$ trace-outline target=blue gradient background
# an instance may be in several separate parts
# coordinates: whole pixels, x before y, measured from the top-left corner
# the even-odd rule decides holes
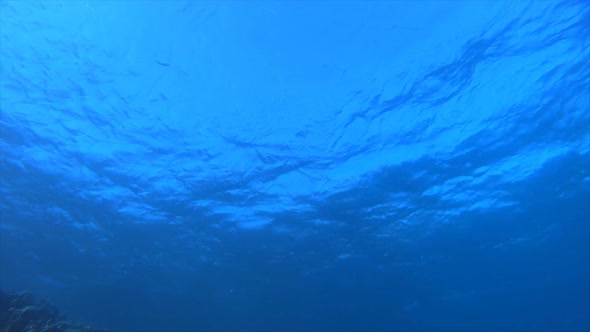
[[[6,290],[28,289],[58,304],[73,319],[120,331],[362,331],[448,330],[489,331],[590,330],[590,4],[586,1],[522,1],[316,2],[45,1],[0,1],[0,189],[0,286]]]

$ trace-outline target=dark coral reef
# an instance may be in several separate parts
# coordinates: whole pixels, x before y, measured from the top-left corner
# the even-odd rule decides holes
[[[8,293],[0,290],[0,332],[104,332],[107,330],[94,328],[90,326],[72,323],[66,320],[64,315],[60,313],[57,307],[45,300],[41,300],[37,301],[30,292]]]

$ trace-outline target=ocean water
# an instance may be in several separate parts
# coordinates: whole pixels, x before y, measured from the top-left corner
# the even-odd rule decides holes
[[[585,331],[590,329],[590,9],[589,1],[253,1],[2,1],[0,7],[0,286],[3,290],[28,290],[57,304],[73,320],[119,331]]]

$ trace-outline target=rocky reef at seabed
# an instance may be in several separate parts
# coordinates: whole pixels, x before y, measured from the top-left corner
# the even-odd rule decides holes
[[[72,323],[66,320],[64,315],[60,313],[57,307],[45,300],[36,301],[31,292],[7,293],[0,290],[0,332],[106,332],[106,330],[94,328],[90,326]]]

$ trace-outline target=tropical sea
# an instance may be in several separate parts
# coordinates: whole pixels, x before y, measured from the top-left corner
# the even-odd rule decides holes
[[[70,319],[117,331],[590,331],[590,3],[586,1],[111,1],[0,1],[0,8],[0,288],[7,291],[26,290],[57,305]]]

